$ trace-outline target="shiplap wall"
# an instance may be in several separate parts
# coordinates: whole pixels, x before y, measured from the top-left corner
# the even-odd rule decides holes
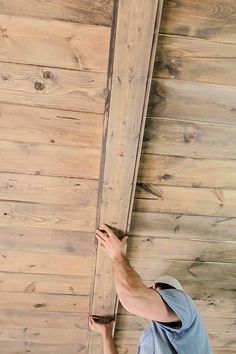
[[[85,353],[87,342],[87,319],[89,308],[91,282],[94,270],[94,235],[105,99],[111,22],[112,18],[112,1],[66,0],[47,1],[25,0],[10,1],[0,0],[0,187],[0,352],[15,354],[29,353],[62,354]]]
[[[236,59],[236,36],[235,32],[236,2],[231,0],[223,1],[165,0],[157,52],[141,159],[128,250],[128,255],[132,264],[148,285],[161,274],[166,273],[175,276],[181,281],[185,289],[195,300],[206,322],[213,348],[214,354],[231,354],[236,352],[235,339],[236,329],[235,325],[236,243],[236,81],[234,66]],[[144,320],[131,316],[120,308],[118,318],[116,335],[120,353],[134,354],[140,334],[145,324]]]

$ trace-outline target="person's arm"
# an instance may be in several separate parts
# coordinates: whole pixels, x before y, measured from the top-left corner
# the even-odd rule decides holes
[[[121,303],[126,310],[136,315],[152,320],[156,320],[162,322],[173,322],[179,320],[178,316],[170,309],[162,299],[158,292],[145,286],[139,276],[130,265],[124,253],[124,247],[128,238],[127,236],[120,241],[108,226],[103,224],[96,232],[97,238],[103,249],[110,257],[113,261],[113,268],[115,284],[118,297]]]
[[[102,335],[103,343],[103,350],[104,354],[118,354],[118,353],[115,346],[114,340],[112,336],[112,331],[114,323],[114,321],[104,324],[99,323],[94,320],[93,316],[90,316],[89,319],[89,325],[90,329]]]

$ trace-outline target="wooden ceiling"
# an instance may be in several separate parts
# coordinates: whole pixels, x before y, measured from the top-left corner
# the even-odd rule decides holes
[[[90,311],[98,314],[117,313],[117,306],[110,264],[96,247],[94,231],[100,221],[105,222],[130,235],[127,254],[132,264],[147,284],[164,272],[176,276],[182,283],[186,290],[196,301],[205,319],[215,353],[235,354],[235,330],[236,170],[236,102],[236,92],[234,63],[236,59],[235,2],[231,0],[224,1],[164,0],[160,32],[156,51],[157,36],[161,11],[161,1],[130,0],[126,2],[107,0],[58,0],[54,1],[18,0],[0,0],[0,248],[0,351],[5,354],[52,354],[97,353],[102,351],[97,337],[89,336],[87,318]],[[120,354],[134,354],[144,322],[119,308],[116,324],[115,337]]]

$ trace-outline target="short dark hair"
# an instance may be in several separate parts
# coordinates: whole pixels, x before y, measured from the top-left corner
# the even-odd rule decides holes
[[[162,290],[171,289],[176,289],[174,287],[170,285],[165,283],[161,283],[161,281],[159,284],[159,282],[155,284]]]

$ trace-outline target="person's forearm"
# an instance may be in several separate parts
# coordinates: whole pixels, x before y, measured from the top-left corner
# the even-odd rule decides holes
[[[117,294],[121,302],[122,302],[122,297],[128,295],[132,295],[130,294],[137,295],[143,292],[144,288],[146,288],[142,281],[140,277],[134,270],[130,265],[128,259],[124,256],[122,256],[117,259],[114,260],[113,265],[113,270],[115,283]]]
[[[118,354],[114,341],[114,338],[113,340],[112,335],[106,335],[104,336],[103,337],[103,350],[104,354]]]

